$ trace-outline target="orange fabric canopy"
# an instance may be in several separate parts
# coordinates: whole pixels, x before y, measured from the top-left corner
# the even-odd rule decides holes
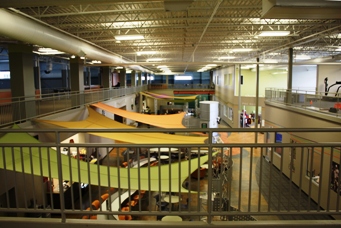
[[[162,115],[152,115],[144,114],[133,112],[131,112],[113,107],[102,103],[98,103],[96,104],[92,104],[92,107],[93,106],[120,116],[143,123],[162,128],[184,128],[186,127],[182,125],[182,121],[185,114],[184,112],[178,114]]]
[[[118,122],[104,116],[92,109],[88,107],[89,116],[87,119],[80,121],[58,121],[50,120],[36,119],[37,122],[47,123],[66,128],[73,129],[89,129],[89,134],[121,141],[133,144],[166,144],[170,145],[177,144],[203,144],[208,137],[177,135],[162,133],[153,133],[125,132],[127,133],[122,132],[116,133],[118,132],[91,132],[91,129],[132,129],[136,128]]]
[[[140,92],[142,95],[156,99],[161,99],[174,101],[179,102],[185,102],[192,101],[196,99],[198,95],[186,96],[173,96],[158,94],[153,93],[144,91],[146,92]]]

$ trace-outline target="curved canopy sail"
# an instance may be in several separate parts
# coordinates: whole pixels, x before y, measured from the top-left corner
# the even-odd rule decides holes
[[[131,112],[110,106],[106,104],[102,103],[98,103],[90,105],[97,108],[98,108],[123,117],[143,123],[162,128],[184,128],[186,127],[182,125],[182,121],[184,117],[185,113],[184,112],[176,114],[164,115],[150,115],[133,112]]]
[[[51,124],[62,127],[72,129],[89,129],[89,134],[107,138],[133,144],[166,144],[170,145],[177,144],[204,144],[207,137],[194,136],[178,135],[162,133],[153,133],[125,132],[91,132],[90,129],[132,129],[136,128],[118,122],[104,116],[92,109],[88,107],[89,116],[85,120],[77,121],[59,121],[51,120],[37,119],[34,121],[44,123]]]

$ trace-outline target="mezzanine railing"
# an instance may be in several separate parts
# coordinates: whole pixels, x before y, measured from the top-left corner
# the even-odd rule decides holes
[[[288,106],[292,106],[298,108],[316,112],[332,116],[339,117],[341,116],[341,97],[339,93],[308,91],[296,89],[290,90],[284,89],[266,88],[266,101],[274,102],[284,104]]]
[[[295,227],[304,226],[315,227],[328,225],[337,227],[341,225],[340,218],[341,179],[337,175],[340,170],[340,142],[314,142],[306,139],[304,143],[298,141],[290,142],[305,135],[340,137],[341,129],[219,129],[205,129],[209,140],[204,144],[190,144],[166,145],[153,143],[147,144],[119,144],[102,142],[62,143],[61,139],[68,135],[80,134],[87,135],[93,132],[116,133],[122,132],[163,133],[173,132],[177,135],[194,135],[204,129],[132,129],[128,130],[116,129],[110,130],[86,129],[71,130],[52,129],[0,130],[2,137],[0,138],[1,174],[4,178],[1,193],[0,223],[10,225],[26,222],[56,226],[65,223],[75,227],[81,224],[91,226],[176,226],[209,226],[214,225],[218,227],[235,226],[243,227],[256,226],[272,227],[278,225],[285,227]],[[24,142],[28,133],[45,140],[41,143]],[[183,223],[161,221],[164,216],[176,216],[182,219]],[[283,138],[282,144],[275,143],[279,131]],[[223,139],[217,143],[210,143],[217,134]],[[16,141],[12,139],[14,134],[19,134]],[[7,216],[17,216],[14,220]],[[4,137],[11,138],[8,143]],[[55,193],[56,185],[60,186]],[[253,143],[256,137],[259,141]],[[239,136],[241,140],[234,140]]]
[[[23,122],[33,118],[60,112],[84,105],[115,98],[140,92],[147,89],[147,84],[142,86],[110,89],[101,89],[87,90],[80,92],[71,92],[67,91],[45,94],[38,95],[30,97],[19,97],[11,98],[11,102],[8,102],[8,98],[1,100],[0,98],[0,126],[3,126],[14,123]]]

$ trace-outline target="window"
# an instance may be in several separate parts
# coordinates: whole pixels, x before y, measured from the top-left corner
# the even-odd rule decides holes
[[[307,168],[306,175],[309,179],[310,177],[314,183],[319,184],[320,180],[320,172],[321,168],[320,166],[321,158],[321,154],[315,150],[317,149],[315,148],[307,148],[306,150],[308,151]]]
[[[228,107],[228,118],[229,120],[233,120],[233,109],[230,107]]]

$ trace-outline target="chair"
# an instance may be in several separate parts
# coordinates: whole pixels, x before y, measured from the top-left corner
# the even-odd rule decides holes
[[[99,209],[101,204],[99,200],[95,200],[93,201],[91,207],[92,205],[92,209],[96,210]]]
[[[169,203],[164,201],[162,201],[162,197],[158,194],[154,196],[154,197],[156,201],[156,206],[158,206],[158,208],[162,211],[166,210],[167,206],[168,208]]]
[[[181,204],[181,209],[186,209],[186,211],[189,207],[189,203],[190,199],[188,197],[186,200],[186,204]]]

